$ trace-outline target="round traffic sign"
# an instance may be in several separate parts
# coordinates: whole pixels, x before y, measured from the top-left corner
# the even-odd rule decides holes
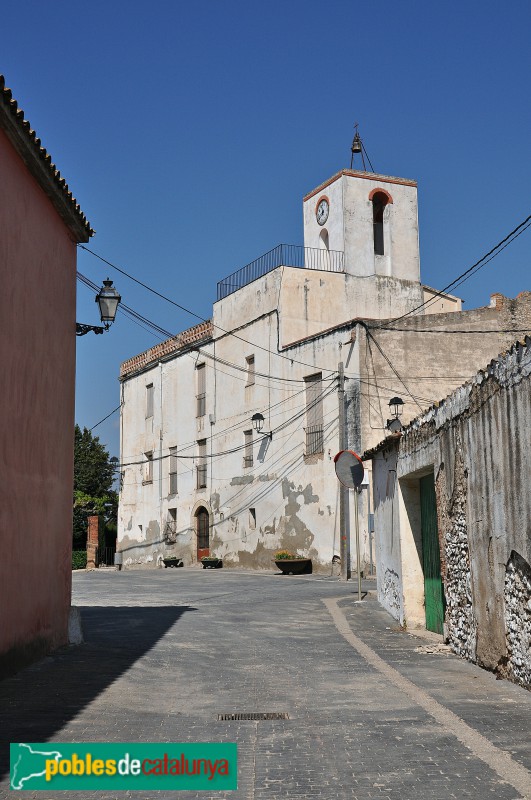
[[[362,460],[354,451],[346,450],[339,452],[334,459],[336,475],[338,479],[345,487],[353,489],[358,487],[362,484],[364,475],[364,468]]]

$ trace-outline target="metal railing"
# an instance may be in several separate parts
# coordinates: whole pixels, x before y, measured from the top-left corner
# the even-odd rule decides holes
[[[109,547],[98,547],[97,560],[98,566],[114,566],[114,556],[116,551],[116,547]]]
[[[324,447],[324,436],[323,425],[314,425],[305,427],[305,436],[306,440],[305,455],[314,455],[323,453]]]
[[[337,272],[344,272],[344,253],[340,251],[331,251],[324,249],[311,248],[297,245],[280,244],[268,252],[217,283],[217,300],[221,300],[244,286],[256,280],[271,271],[281,266]]]

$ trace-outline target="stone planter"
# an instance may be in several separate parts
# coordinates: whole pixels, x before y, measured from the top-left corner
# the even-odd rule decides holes
[[[221,558],[216,558],[212,557],[207,559],[202,559],[201,563],[204,569],[215,569],[222,568],[223,563]]]
[[[163,561],[165,568],[182,567],[183,567],[183,562],[181,558],[172,557],[170,558],[164,558]]]
[[[274,562],[278,569],[284,574],[312,574],[312,562],[311,558],[294,558],[292,559],[275,559]]]

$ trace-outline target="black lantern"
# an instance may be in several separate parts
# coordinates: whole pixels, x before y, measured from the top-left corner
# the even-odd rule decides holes
[[[256,413],[252,416],[251,421],[254,429],[257,433],[261,433],[263,428],[264,422],[265,421],[264,416],[260,413]],[[264,436],[266,436],[270,439],[272,439],[273,434],[272,432],[266,433],[264,431]]]
[[[390,399],[389,404],[390,411],[393,415],[392,419],[387,420],[387,429],[392,433],[400,433],[403,427],[399,417],[402,414],[404,402],[400,397],[395,396]]]
[[[264,416],[259,413],[255,413],[252,417],[251,421],[254,429],[257,433],[261,433],[264,423]]]
[[[76,322],[76,336],[82,336],[91,331],[97,334],[101,334],[108,330],[110,326],[114,321],[117,312],[117,308],[121,300],[121,296],[113,286],[111,279],[106,279],[95,298],[95,300],[98,304],[100,312],[100,317],[104,327],[84,324]]]
[[[100,290],[95,299],[99,306],[101,322],[107,327],[114,322],[117,311],[117,307],[121,300],[121,296],[113,286],[112,280],[108,279],[103,281],[103,285]]]
[[[400,397],[394,396],[396,397],[391,398],[389,402],[389,407],[391,412],[396,419],[401,415],[403,410],[404,402]]]

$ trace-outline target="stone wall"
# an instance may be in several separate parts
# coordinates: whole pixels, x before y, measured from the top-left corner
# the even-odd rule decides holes
[[[432,472],[435,478],[437,511],[445,601],[445,635],[454,652],[524,686],[531,689],[531,500],[528,483],[531,466],[529,432],[531,428],[531,338],[527,336],[524,343],[516,343],[468,382],[405,428],[400,439],[388,440],[364,455],[373,459],[375,518],[380,537],[379,554],[379,599],[397,619],[411,627],[425,624],[420,525],[418,518],[418,477]],[[399,494],[395,501],[395,482],[393,472],[398,479]],[[397,530],[396,504],[400,507]]]
[[[517,553],[513,551],[507,565],[505,577],[505,619],[507,650],[507,676],[531,689],[531,569],[529,564]]]

